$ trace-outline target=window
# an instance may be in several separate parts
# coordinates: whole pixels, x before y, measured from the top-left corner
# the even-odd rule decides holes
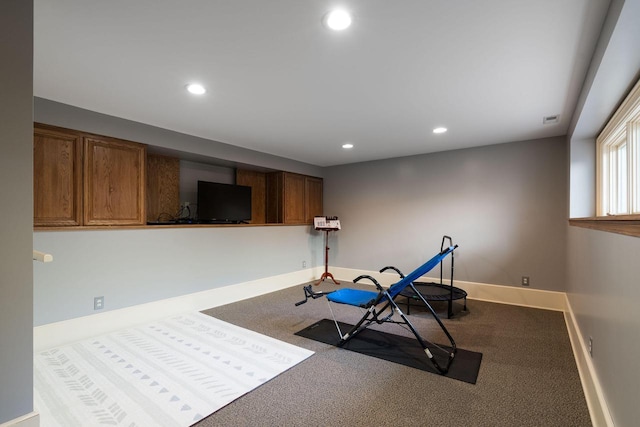
[[[605,216],[640,215],[640,81],[639,81],[614,115],[597,139],[597,160],[598,164],[597,175],[597,213],[599,217]]]

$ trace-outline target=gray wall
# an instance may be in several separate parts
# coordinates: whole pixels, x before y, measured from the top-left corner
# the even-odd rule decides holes
[[[33,288],[32,269],[32,124],[32,86],[33,2],[26,0],[3,0],[0,5],[0,56],[2,63],[0,70],[0,192],[3,200],[0,207],[0,302],[0,424],[31,412],[33,408],[32,337],[32,318],[33,314],[32,297]]]
[[[568,227],[567,288],[568,298],[585,342],[593,338],[593,365],[600,382],[614,422],[616,426],[637,426],[639,414],[637,387],[640,382],[640,370],[636,367],[640,355],[640,311],[636,308],[640,297],[640,265],[638,256],[640,252],[640,238],[574,227]],[[570,151],[570,196],[572,217],[595,215],[595,138],[614,111],[640,76],[640,27],[637,23],[640,12],[640,0],[613,0],[581,96],[581,102],[571,122],[575,124],[568,140]]]
[[[640,317],[638,306],[640,299],[640,267],[639,259],[640,249],[640,238],[574,227],[570,227],[568,243],[568,297],[585,341],[593,337],[593,363],[604,391],[616,426],[632,426],[638,424],[638,399],[637,388],[640,383],[640,370],[637,365],[640,355]]]
[[[181,203],[188,202],[192,205],[191,210],[193,216],[197,213],[197,184],[198,180],[231,184],[236,184],[236,170],[232,168],[187,161],[180,161],[180,186],[179,190]]]
[[[564,137],[513,143],[327,168],[325,175],[325,213],[339,216],[343,230],[334,234],[331,247],[332,265],[370,270],[375,270],[390,264],[398,266],[409,272],[439,251],[442,235],[450,235],[460,247],[456,254],[455,279],[467,281],[514,286],[520,286],[522,276],[530,276],[532,288],[563,291],[565,279],[566,213],[567,206],[566,147]]]
[[[59,126],[134,141],[152,146],[158,151],[166,151],[170,154],[182,154],[185,160],[201,161],[206,159],[228,165],[247,165],[275,170],[281,170],[322,177],[322,168],[312,165],[276,156],[197,137],[87,110],[41,98],[34,98],[34,113],[36,122]]]
[[[637,27],[638,1],[612,0],[586,76],[576,109],[570,123],[569,133],[570,166],[570,217],[574,218],[596,216],[596,158],[595,139],[622,100],[622,96],[631,89],[640,63],[640,56],[636,53],[639,33]]]
[[[96,313],[93,309],[93,297],[105,296],[105,311],[140,304],[300,270],[304,260],[309,268],[322,265],[322,237],[309,226],[258,226],[253,227],[189,228],[85,231],[43,231],[34,233],[34,246],[53,254],[55,260],[52,264],[34,266],[34,322],[36,326]]]
[[[575,138],[569,142],[570,158],[570,186],[569,217],[574,218],[578,218],[591,217],[596,215],[596,180],[595,176],[596,166],[596,159],[595,138],[589,138],[579,139]]]

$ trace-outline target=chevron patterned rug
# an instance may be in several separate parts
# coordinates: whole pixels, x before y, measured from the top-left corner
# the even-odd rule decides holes
[[[309,357],[313,352],[233,325],[200,313],[177,316],[36,353],[34,359],[34,399],[42,427],[57,426],[61,427],[110,425],[131,427],[166,426],[189,426]]]

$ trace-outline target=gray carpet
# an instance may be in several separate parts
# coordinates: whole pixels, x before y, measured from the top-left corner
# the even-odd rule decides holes
[[[459,312],[460,306],[454,306],[457,316],[446,320],[446,305],[433,304],[460,348],[484,353],[476,385],[469,384],[331,346],[294,335],[299,330],[330,315],[324,298],[295,307],[294,303],[303,298],[302,284],[279,292],[211,309],[205,313],[226,321],[316,352],[313,356],[198,423],[197,427],[214,426],[396,426],[591,426],[590,420],[562,313],[469,300],[467,312]],[[436,342],[443,342],[427,313],[412,306],[411,320],[423,335]],[[361,315],[351,307],[343,307],[336,315],[343,322],[355,322]],[[397,334],[411,336],[409,332],[393,325],[385,325],[383,330]],[[322,284],[316,290],[333,290],[336,285]],[[359,287],[348,283],[339,286]]]

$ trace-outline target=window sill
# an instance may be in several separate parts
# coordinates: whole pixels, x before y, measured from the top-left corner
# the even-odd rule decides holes
[[[620,234],[637,237],[640,237],[640,215],[621,215],[617,216],[596,217],[582,218],[573,218],[569,219],[569,225]]]

